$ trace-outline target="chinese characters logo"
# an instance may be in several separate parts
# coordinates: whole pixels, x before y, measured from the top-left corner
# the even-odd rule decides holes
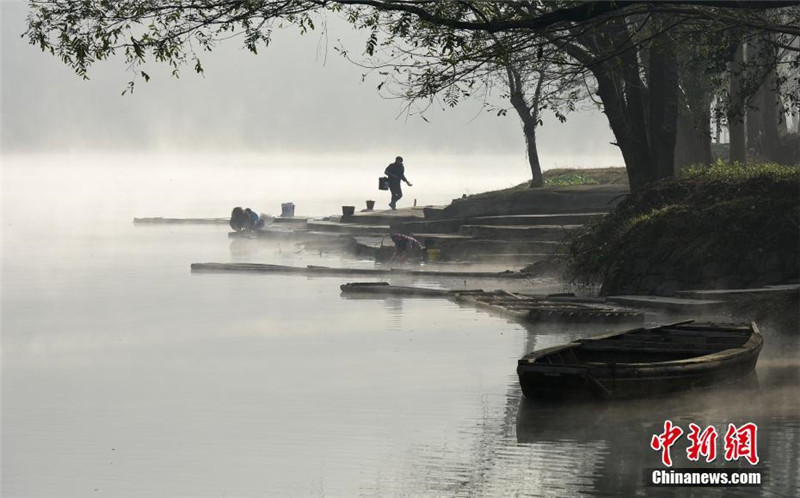
[[[733,424],[728,424],[728,428],[724,436],[724,457],[726,461],[734,461],[744,458],[752,465],[756,465],[760,461],[757,452],[757,425],[750,422],[737,427]],[[690,444],[686,451],[689,461],[698,461],[702,455],[707,463],[713,462],[717,457],[717,442],[718,434],[715,427],[709,426],[703,430],[696,424],[690,423],[688,437]],[[665,420],[663,432],[652,436],[649,446],[655,451],[661,451],[661,459],[663,464],[668,467],[672,467],[671,449],[684,433],[683,429],[673,424],[670,420]]]

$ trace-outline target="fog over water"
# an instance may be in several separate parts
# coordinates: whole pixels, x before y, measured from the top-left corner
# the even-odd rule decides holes
[[[205,261],[372,267],[376,264],[332,251],[303,251],[293,243],[227,239],[227,226],[133,226],[132,217],[225,217],[236,204],[278,215],[281,202],[293,201],[300,215],[335,215],[343,203],[362,207],[365,200],[389,201],[376,187],[376,178],[397,153],[404,155],[412,183],[400,205],[445,204],[457,196],[516,185],[528,178],[522,138],[515,116],[496,118],[473,106],[430,115],[431,123],[396,118],[401,104],[378,98],[374,82],[361,84],[360,72],[329,51],[325,63],[320,36],[278,32],[272,46],[256,57],[241,51],[234,40],[207,57],[205,79],[188,72],[177,81],[158,71],[131,96],[119,97],[128,77],[116,61],[96,67],[88,83],[17,37],[24,27],[24,3],[2,3],[2,323],[1,496],[6,497],[439,496],[800,496],[798,453],[800,430],[798,336],[764,323],[765,346],[757,370],[761,389],[729,392],[703,392],[615,405],[563,409],[523,402],[515,372],[516,360],[527,352],[607,330],[607,324],[581,327],[528,326],[441,299],[351,299],[338,290],[347,279],[233,274],[191,274],[190,263]],[[661,465],[648,443],[667,417],[686,425],[758,422],[760,468],[768,481],[758,488],[655,490],[644,486],[643,469]],[[540,147],[545,167],[621,165],[602,114],[586,114],[559,126],[550,118],[540,132]],[[417,278],[398,276],[390,283],[442,288],[498,288],[502,281]],[[520,282],[527,292],[563,292],[561,283],[539,279]],[[330,39],[348,35],[332,20]],[[651,323],[673,318],[648,315]]]

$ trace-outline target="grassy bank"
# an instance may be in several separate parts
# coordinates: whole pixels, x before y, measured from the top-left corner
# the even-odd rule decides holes
[[[593,185],[627,185],[628,181],[626,169],[622,167],[611,167],[607,168],[598,168],[586,169],[564,168],[553,169],[543,172],[545,186]]]
[[[624,167],[609,167],[607,168],[590,168],[586,169],[574,168],[560,168],[547,170],[543,172],[545,187],[588,185],[628,185],[627,173]],[[530,180],[505,189],[478,193],[467,197],[475,199],[500,196],[518,191],[530,189]]]
[[[781,283],[796,280],[800,272],[800,168],[769,164],[740,166],[719,162],[710,167],[688,168],[679,178],[658,183],[623,200],[611,213],[583,231],[573,240],[569,250],[569,274],[576,281],[602,284],[603,293],[650,292],[668,295],[679,289],[704,288],[727,288]]]

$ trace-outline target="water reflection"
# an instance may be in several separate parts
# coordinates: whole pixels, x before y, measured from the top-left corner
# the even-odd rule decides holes
[[[767,482],[759,491],[751,488],[703,490],[705,496],[739,495],[778,496],[797,496],[797,460],[796,449],[800,434],[796,400],[775,404],[775,390],[780,387],[770,384],[760,387],[752,382],[747,386],[728,387],[671,396],[667,398],[653,398],[606,403],[583,403],[557,404],[520,400],[516,426],[518,443],[538,447],[547,454],[571,455],[562,471],[566,473],[575,466],[586,466],[585,460],[602,462],[591,474],[594,483],[590,494],[601,495],[632,496],[643,491],[644,468],[661,468],[660,455],[649,448],[650,436],[663,432],[663,420],[668,419],[687,430],[690,422],[703,427],[714,425],[720,435],[724,434],[728,423],[739,425],[751,421],[759,426],[758,454],[761,460],[755,469],[766,470]],[[690,462],[685,455],[686,437],[672,448],[674,467],[724,468],[737,466],[747,471],[749,464],[726,462],[720,456],[713,464]],[[603,449],[600,455],[573,451],[576,445],[590,445]],[[646,494],[668,494],[675,491],[651,489]],[[799,370],[795,367],[793,374],[796,378]]]

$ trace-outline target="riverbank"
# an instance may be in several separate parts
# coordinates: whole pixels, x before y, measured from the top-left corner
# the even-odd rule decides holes
[[[680,177],[655,184],[626,198],[607,215],[578,233],[570,242],[568,268],[571,280],[600,284],[602,293],[639,293],[673,295],[677,290],[698,289],[726,289],[790,283],[798,283],[800,269],[800,169],[773,165],[732,166],[719,163],[710,169],[689,171]]]
[[[690,290],[753,289],[780,284],[798,284],[800,184],[797,169],[770,165],[739,167],[720,163],[709,169],[689,170],[680,177],[630,195],[622,167],[593,170],[550,170],[545,180],[558,185],[532,189],[525,185],[454,199],[448,206],[418,206],[387,210],[366,210],[323,218],[277,217],[265,230],[230,235],[294,241],[309,251],[339,250],[378,262],[390,262],[393,251],[389,233],[405,233],[418,239],[430,250],[427,270],[446,273],[467,265],[481,270],[518,272],[530,278],[548,278],[584,295],[639,297],[638,306],[672,306]],[[744,292],[714,296],[743,309],[738,301],[759,302]],[[789,302],[797,302],[797,292],[789,291]],[[645,297],[655,295],[665,298],[660,301]]]
[[[520,244],[519,236],[527,232],[529,244],[538,243],[539,253],[520,255],[528,264],[522,271],[533,277],[553,277],[598,291],[603,296],[652,295],[678,300],[690,297],[685,292],[729,290],[714,295],[733,315],[761,320],[778,318],[791,324],[799,322],[796,309],[800,294],[792,285],[800,282],[800,173],[797,168],[766,164],[741,166],[718,163],[709,168],[688,169],[678,177],[629,196],[623,169],[549,171],[549,182],[566,185],[531,189],[522,184],[510,189],[483,193],[455,200],[445,208],[425,209],[425,221],[392,224],[392,229],[424,238],[425,232],[448,231],[484,235],[483,245],[488,247],[490,240],[507,247]],[[548,237],[551,245],[543,246],[543,227],[525,229],[511,224],[531,223],[539,216],[558,226]],[[563,212],[584,212],[583,219]],[[472,259],[479,259],[487,254],[476,253]],[[457,259],[464,254],[450,251]],[[538,230],[540,241],[531,235]]]

